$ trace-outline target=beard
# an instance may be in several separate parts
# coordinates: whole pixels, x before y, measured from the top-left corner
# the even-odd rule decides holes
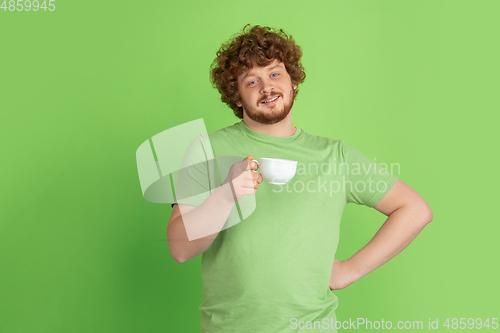
[[[251,120],[263,124],[274,124],[279,122],[286,118],[290,112],[292,108],[295,97],[295,90],[292,88],[289,95],[291,97],[286,101],[281,93],[277,93],[266,96],[263,100],[271,98],[275,96],[280,96],[281,99],[283,99],[283,106],[280,110],[277,105],[270,107],[264,106],[259,110],[242,101],[243,110]]]

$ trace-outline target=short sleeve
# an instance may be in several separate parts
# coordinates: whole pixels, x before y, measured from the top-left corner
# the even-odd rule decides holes
[[[394,185],[399,178],[391,174],[384,168],[360,152],[341,141],[342,164],[340,166],[340,170],[344,178],[347,203],[353,203],[374,207]]]
[[[175,187],[175,203],[193,206],[198,206],[203,203],[213,190],[220,185],[214,156],[206,134],[197,136],[191,143],[183,158],[181,167],[176,176]]]

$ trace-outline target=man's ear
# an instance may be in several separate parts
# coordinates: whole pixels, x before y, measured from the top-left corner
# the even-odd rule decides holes
[[[238,107],[242,107],[242,104],[238,101],[237,100],[236,104]]]
[[[297,84],[295,83],[293,83],[293,89],[296,90],[297,88]]]

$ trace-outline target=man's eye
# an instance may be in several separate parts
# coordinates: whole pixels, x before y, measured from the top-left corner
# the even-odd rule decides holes
[[[279,75],[278,73],[275,73],[271,74],[271,76],[275,77]]]
[[[249,82],[248,85],[250,85],[255,84],[253,83],[257,81],[255,80],[253,80]]]

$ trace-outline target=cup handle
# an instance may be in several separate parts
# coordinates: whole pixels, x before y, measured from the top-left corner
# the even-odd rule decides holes
[[[257,160],[253,159],[252,161],[256,162],[258,166],[259,167],[260,167],[259,162]],[[257,172],[257,171],[250,169],[251,172]]]

